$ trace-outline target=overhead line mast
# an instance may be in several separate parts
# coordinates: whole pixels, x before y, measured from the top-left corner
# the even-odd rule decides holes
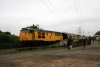
[[[78,35],[81,35],[81,30],[82,32],[81,28],[83,27],[79,27],[77,31],[78,31]]]

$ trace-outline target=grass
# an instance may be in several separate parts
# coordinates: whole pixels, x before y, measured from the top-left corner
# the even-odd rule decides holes
[[[98,45],[100,45],[100,40],[97,41]]]
[[[4,55],[15,54],[23,53],[34,52],[39,52],[46,51],[59,50],[67,48],[65,47],[52,47],[54,48],[50,47],[46,47],[43,49],[44,48],[32,49],[34,50],[28,49],[23,49],[19,51],[15,52],[17,51],[9,52],[0,53],[0,55]]]

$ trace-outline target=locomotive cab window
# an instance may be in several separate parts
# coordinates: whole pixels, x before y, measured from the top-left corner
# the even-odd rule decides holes
[[[33,30],[29,30],[29,33],[34,33],[34,31]]]
[[[45,35],[44,31],[42,34],[43,35]]]
[[[45,32],[42,32],[42,38],[45,38]]]
[[[41,32],[38,32],[38,35],[41,35]]]
[[[41,38],[41,35],[38,35],[38,38]]]
[[[23,33],[27,33],[28,30],[26,28],[22,28],[20,32]]]
[[[52,32],[51,35],[53,34]]]
[[[48,33],[45,34],[48,35]]]
[[[27,34],[27,31],[20,31],[20,33],[24,33]]]
[[[45,36],[42,36],[42,38],[45,38]]]

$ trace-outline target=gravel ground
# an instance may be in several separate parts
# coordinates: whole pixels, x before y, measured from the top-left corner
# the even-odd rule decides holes
[[[86,48],[83,48],[83,46],[74,48],[71,48],[71,50],[69,50],[66,48],[67,49],[57,50],[51,51],[37,52],[23,53],[19,54],[5,55],[0,55],[0,67],[57,67],[55,66],[60,67],[100,67],[100,46],[96,44],[98,43],[96,42],[94,43],[90,44],[92,45],[87,45]]]

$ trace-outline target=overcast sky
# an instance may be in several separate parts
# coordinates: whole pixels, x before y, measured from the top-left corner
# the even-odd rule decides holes
[[[83,34],[83,30],[85,35],[93,35],[98,31],[100,31],[100,0],[0,0],[0,30],[4,31],[2,32],[9,31],[13,34],[18,35],[19,35],[21,28],[32,25],[33,24],[39,24],[40,28],[42,28],[46,30],[57,31],[61,32],[65,32],[77,34],[78,32],[78,28],[81,27],[82,33],[80,34]]]

